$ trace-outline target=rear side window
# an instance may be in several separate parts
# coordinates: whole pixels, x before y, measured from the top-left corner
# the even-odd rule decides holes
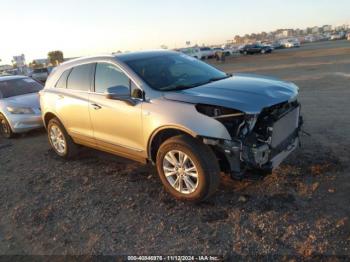
[[[70,89],[75,90],[88,91],[90,90],[91,82],[92,77],[95,64],[84,64],[86,65],[77,66],[73,68],[68,77],[67,84],[67,88]]]
[[[120,69],[113,65],[108,63],[98,63],[96,67],[95,84],[95,92],[99,93],[103,93],[107,92],[108,88],[112,87],[121,86],[125,86],[129,88],[130,86],[130,81],[129,79]]]
[[[54,87],[59,88],[67,88],[67,78],[71,70],[67,70],[65,71],[64,71],[56,84],[56,86]]]

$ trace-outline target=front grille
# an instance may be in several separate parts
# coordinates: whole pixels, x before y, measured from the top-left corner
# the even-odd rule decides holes
[[[273,124],[272,129],[271,147],[274,148],[278,147],[282,142],[286,140],[289,136],[295,132],[295,131],[299,126],[300,107],[297,107],[288,113],[278,120]]]

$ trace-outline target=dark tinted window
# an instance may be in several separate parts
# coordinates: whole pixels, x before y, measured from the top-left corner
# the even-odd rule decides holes
[[[113,87],[120,86],[124,86],[129,87],[130,85],[130,81],[129,79],[120,69],[113,65],[108,63],[98,63],[96,67],[95,84],[95,92],[99,93],[103,93],[107,92],[108,88]]]
[[[67,78],[71,70],[67,70],[63,72],[55,87],[58,88],[67,88]]]
[[[89,91],[90,89],[91,81],[93,72],[94,64],[86,64],[80,66],[74,67],[69,75],[67,83],[67,88],[75,90]]]
[[[34,80],[30,78],[24,78],[20,79],[17,79],[4,81],[0,81],[0,98],[5,98],[17,96],[32,93],[36,93],[40,91],[43,87],[43,86]]]
[[[46,68],[41,68],[39,69],[35,69],[34,68],[33,73],[48,73],[48,69]]]
[[[161,55],[149,58],[145,58],[127,61],[128,66],[134,70],[149,86],[157,90],[166,91],[190,88],[223,78],[227,77],[226,74],[209,65],[194,58],[192,58],[186,55],[176,54],[170,54],[168,55]]]

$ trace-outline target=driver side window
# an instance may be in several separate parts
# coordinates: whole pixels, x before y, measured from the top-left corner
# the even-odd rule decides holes
[[[113,65],[108,63],[97,63],[96,67],[95,80],[95,92],[98,93],[107,93],[108,88],[113,87],[120,86],[124,86],[129,88],[130,90],[130,80],[120,69]]]

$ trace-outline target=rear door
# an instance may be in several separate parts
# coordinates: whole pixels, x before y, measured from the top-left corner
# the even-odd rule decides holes
[[[56,106],[56,110],[60,118],[68,132],[74,139],[87,144],[93,143],[93,133],[89,113],[89,93],[91,89],[92,82],[95,64],[85,64],[74,67],[70,70],[63,73],[57,84],[61,91],[57,95]]]

